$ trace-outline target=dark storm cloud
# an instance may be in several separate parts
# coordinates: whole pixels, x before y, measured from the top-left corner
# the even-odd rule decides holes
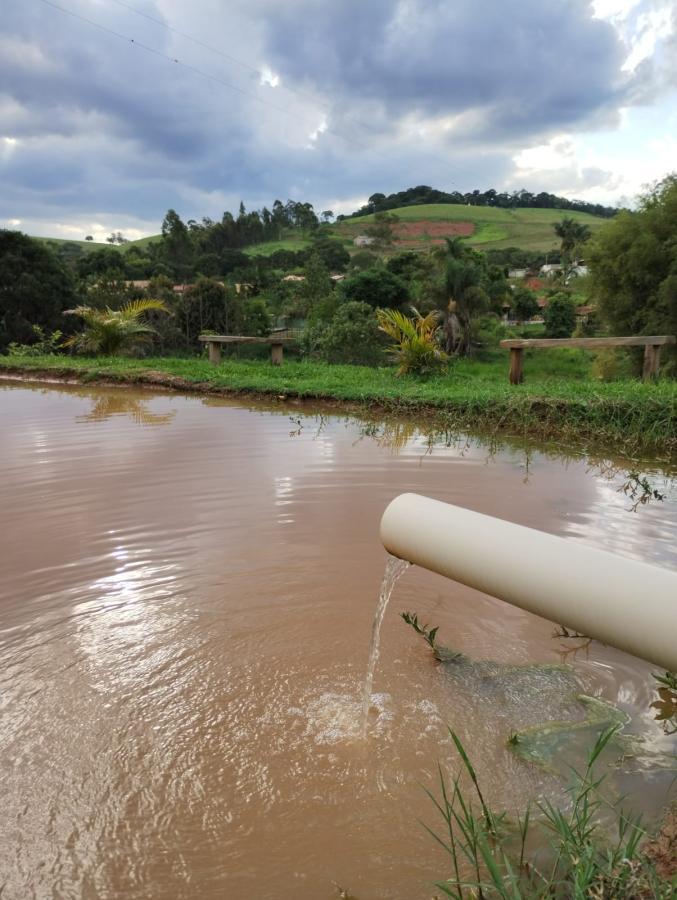
[[[393,116],[414,112],[436,116],[453,114],[472,109],[492,111],[492,120],[503,130],[518,134],[582,120],[606,105],[620,101],[628,81],[619,74],[625,53],[610,23],[593,18],[586,0],[524,0],[506,5],[505,0],[408,0],[398,4],[383,0],[351,0],[318,6],[314,0],[290,0],[283,4],[269,4],[264,18],[268,47],[278,68],[297,81],[319,84],[326,96],[338,101],[371,98],[383,103]]]
[[[499,0],[349,0],[328,3],[315,0],[198,0],[191,4],[165,0],[128,0],[134,6],[257,68],[269,67],[282,78],[279,89],[260,84],[257,74],[111,2],[99,0],[53,0],[62,6],[136,41],[136,46],[36,0],[24,0],[3,11],[0,33],[0,219],[25,218],[62,221],[109,215],[111,228],[119,214],[157,223],[170,205],[186,216],[217,215],[243,197],[250,207],[290,197],[324,203],[425,182],[446,188],[500,187],[508,181],[515,150],[564,128],[573,129],[612,116],[637,87],[637,80],[621,72],[625,51],[610,24],[593,18],[586,0],[523,0],[508,4]],[[650,64],[640,70],[643,81],[651,80]],[[323,120],[329,130],[312,136]],[[186,66],[167,61],[178,57]]]

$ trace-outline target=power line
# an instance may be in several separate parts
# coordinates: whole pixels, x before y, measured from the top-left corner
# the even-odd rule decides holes
[[[255,100],[261,104],[310,125],[310,118],[299,115],[289,110],[271,103],[255,94],[221,78],[165,53],[80,14],[59,5],[50,0],[39,0],[44,4],[62,13],[81,21],[136,47],[174,64],[178,65],[198,75]],[[327,128],[323,129],[349,143],[356,144],[352,140],[330,130]]]
[[[254,73],[260,79],[264,79],[266,74],[263,70],[230,54],[170,25],[162,20],[152,16],[121,0],[111,0],[117,5],[130,11],[207,50]],[[327,103],[323,104],[310,94],[298,90],[285,84],[281,84],[283,89],[300,97],[328,108]]]

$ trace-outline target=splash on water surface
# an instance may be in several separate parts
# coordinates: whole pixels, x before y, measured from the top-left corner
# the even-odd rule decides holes
[[[396,583],[411,564],[388,554],[388,557],[382,582],[372,628],[369,658],[363,691],[361,718],[361,736],[365,739],[367,732],[374,675],[380,652],[380,631],[385,612]]]

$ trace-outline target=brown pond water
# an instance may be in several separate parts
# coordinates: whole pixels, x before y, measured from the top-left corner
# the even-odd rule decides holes
[[[624,479],[609,466],[508,447],[492,454],[480,441],[430,442],[405,423],[367,424],[299,407],[254,408],[227,401],[117,389],[0,384],[0,509],[2,513],[0,604],[0,897],[9,898],[338,898],[341,888],[360,898],[428,898],[447,870],[445,857],[418,822],[437,823],[422,786],[435,789],[437,760],[454,772],[457,764],[446,728],[452,725],[466,742],[490,801],[513,810],[533,796],[561,796],[562,780],[520,760],[505,746],[517,703],[523,724],[549,718],[537,690],[515,695],[508,706],[469,682],[452,682],[398,613],[409,609],[440,629],[440,641],[472,656],[507,663],[557,662],[570,641],[552,639],[552,624],[413,567],[403,575],[384,619],[368,740],[359,739],[361,699],[373,615],[385,561],[377,531],[384,506],[401,491],[414,491],[677,570],[677,506],[673,481],[655,472],[652,479],[668,498],[628,513],[629,499],[617,491]],[[631,729],[645,736],[647,751],[676,750],[653,720],[650,665],[594,643],[568,660],[588,693],[615,703],[632,716]],[[644,809],[658,810],[669,780],[648,756],[640,773],[622,782]]]

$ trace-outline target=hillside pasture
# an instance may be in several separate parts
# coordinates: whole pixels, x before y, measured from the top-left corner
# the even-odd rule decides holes
[[[424,249],[426,245],[443,243],[445,237],[461,236],[478,249],[490,249],[514,246],[527,250],[549,251],[559,247],[559,241],[552,227],[565,216],[588,225],[593,233],[601,229],[608,220],[580,212],[556,209],[525,208],[507,209],[446,204],[424,204],[392,210],[401,222],[395,227],[396,247],[403,249]],[[373,214],[342,221],[334,227],[342,237],[353,239],[375,221]]]

